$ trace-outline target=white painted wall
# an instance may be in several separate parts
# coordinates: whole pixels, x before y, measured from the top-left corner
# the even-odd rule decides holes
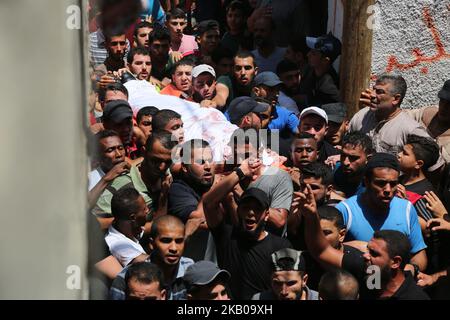
[[[445,80],[450,79],[450,0],[417,0],[413,1],[393,0],[379,0],[377,4],[379,11],[379,28],[374,29],[372,63],[372,72],[378,74],[387,70],[389,57],[394,55],[400,64],[408,64],[417,59],[413,54],[414,48],[419,48],[425,57],[434,57],[433,61],[422,61],[417,66],[400,70],[392,70],[404,76],[408,84],[408,90],[403,106],[409,108],[438,103],[437,93],[442,86]],[[426,26],[423,16],[423,8],[429,8],[429,13],[447,55],[439,55],[436,46],[436,42],[432,36],[431,29]]]
[[[87,282],[85,278],[87,255],[86,212],[87,162],[86,141],[83,130],[85,100],[82,87],[81,30],[67,30],[66,23],[68,6],[80,2],[76,0],[2,0],[0,4],[0,38],[3,44],[0,52],[1,124],[0,143],[2,150],[0,161],[0,201],[1,205],[0,224],[0,299],[86,299]],[[70,265],[79,266],[81,273],[81,290],[69,290],[66,285],[69,275],[65,273]]]

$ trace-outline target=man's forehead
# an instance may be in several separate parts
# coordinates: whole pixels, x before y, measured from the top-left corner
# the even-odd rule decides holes
[[[324,126],[326,125],[326,121],[321,117],[317,115],[313,114],[310,114],[305,116],[301,119],[301,123],[299,124],[306,124],[310,125],[321,124],[319,125]]]
[[[143,28],[139,28],[138,31],[139,34],[143,34],[150,33],[152,29],[148,27],[141,27]]]
[[[384,252],[388,251],[387,250],[386,242],[382,239],[380,239],[372,238],[368,243],[367,247],[368,247],[369,250],[371,250],[375,251],[379,253]]]
[[[185,232],[184,227],[178,224],[171,222],[167,222],[165,223],[160,223],[158,226],[158,238],[166,238],[172,239],[183,238]]]
[[[125,34],[123,35],[113,36],[110,38],[110,42],[125,40],[126,40],[126,36]]]
[[[349,143],[348,143],[343,146],[343,153],[349,154],[352,155],[363,153],[364,153],[364,151],[361,145],[359,144],[354,145]]]
[[[253,57],[247,57],[243,58],[239,57],[235,57],[234,60],[235,65],[242,66],[254,66]]]
[[[105,147],[105,149],[114,146],[121,146],[123,145],[121,141],[120,137],[116,136],[108,136],[110,137],[106,137],[99,140],[101,146]]]
[[[312,176],[308,176],[306,177],[303,175],[301,179],[301,182],[305,184],[308,184],[316,186],[322,186],[322,178],[317,178]]]
[[[397,179],[399,175],[399,172],[394,169],[390,168],[377,167],[379,168],[373,168],[373,178],[376,179],[382,180]]]
[[[295,147],[316,147],[317,145],[316,140],[313,138],[308,138],[304,139],[297,139],[295,142]]]

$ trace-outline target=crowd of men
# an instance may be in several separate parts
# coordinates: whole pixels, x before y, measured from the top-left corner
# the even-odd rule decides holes
[[[103,247],[102,252],[91,261],[105,293],[110,299],[169,300],[221,299],[264,300],[450,299],[450,102],[450,79],[435,90],[440,104],[405,110],[401,105],[407,91],[406,80],[399,74],[379,74],[373,86],[361,93],[359,112],[351,117],[341,100],[338,74],[333,65],[341,52],[341,42],[331,34],[319,31],[309,1],[296,0],[264,1],[168,1],[144,0],[140,17],[129,29],[106,20],[105,6],[96,6],[92,0],[89,54],[92,88],[89,101],[92,156],[88,198],[93,226],[105,234],[93,246]],[[215,108],[237,129],[230,139],[226,159],[215,161],[210,141],[199,139],[186,140],[181,113],[151,105],[136,109],[128,101],[127,81],[146,81],[162,94],[199,104],[198,108]]]

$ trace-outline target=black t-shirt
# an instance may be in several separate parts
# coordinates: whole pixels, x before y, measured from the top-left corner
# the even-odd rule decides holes
[[[323,141],[318,151],[318,162],[324,163],[327,158],[333,155],[339,155],[341,152],[326,141]]]
[[[435,190],[432,184],[426,178],[415,183],[409,185],[405,185],[405,189],[408,191],[413,192],[422,196],[425,195],[425,191],[427,191],[431,192],[431,191],[435,192]]]
[[[172,184],[169,190],[168,201],[168,212],[172,215],[176,216],[181,219],[185,224],[188,219],[191,213],[196,210],[196,209],[201,197],[195,190],[184,181],[180,179],[176,179]]]
[[[270,289],[272,268],[271,255],[274,252],[284,248],[292,248],[291,243],[286,239],[274,235],[270,233],[261,241],[250,241],[242,237],[237,228],[222,222],[219,226],[210,230],[213,236],[216,247],[218,262],[220,267],[230,272],[231,276],[230,286],[231,294],[233,299],[251,299],[254,294],[260,292]]]
[[[363,255],[359,256],[352,253],[345,252],[342,262],[342,268],[352,274],[357,279],[359,283],[360,299],[377,299],[379,292],[368,289],[366,279],[367,276],[366,271],[367,267]],[[398,290],[394,294],[394,295],[388,298],[383,298],[383,300],[429,300],[428,296],[415,282],[410,271],[404,272],[405,280]]]
[[[314,259],[312,257],[306,250],[303,254],[304,258],[305,258],[306,272],[308,275],[308,279],[307,284],[310,289],[317,291],[320,280],[322,276],[326,272],[318,262]],[[348,255],[354,260],[363,258],[363,253],[356,248],[347,245],[343,245],[344,249],[344,254]]]

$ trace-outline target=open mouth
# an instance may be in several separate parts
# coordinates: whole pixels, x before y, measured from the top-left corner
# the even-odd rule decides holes
[[[176,263],[178,261],[179,257],[176,255],[170,255],[166,256],[167,261],[170,263]]]
[[[255,227],[256,223],[256,220],[251,218],[246,218],[245,221],[245,226],[247,230],[251,230]]]

